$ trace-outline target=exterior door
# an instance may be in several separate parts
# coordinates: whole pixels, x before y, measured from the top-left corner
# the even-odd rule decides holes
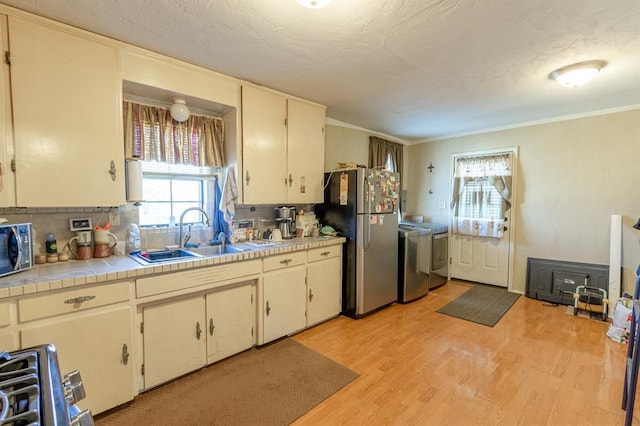
[[[511,170],[512,174],[511,205],[504,213],[503,233],[501,238],[497,238],[458,234],[450,231],[450,277],[459,279],[511,288],[513,235],[513,220],[516,212],[515,193],[516,184],[517,150],[514,148],[495,152],[485,152],[457,155],[452,156],[454,166],[456,157],[461,156],[467,157],[476,155],[481,156],[503,153],[511,153]]]
[[[510,222],[511,211],[509,210],[505,215],[507,226],[502,239],[489,238],[455,234],[451,234],[451,277],[454,278],[505,287],[509,287],[510,243]]]

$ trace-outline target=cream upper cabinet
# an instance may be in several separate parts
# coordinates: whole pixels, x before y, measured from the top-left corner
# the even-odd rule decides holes
[[[242,88],[242,115],[243,147],[242,152],[243,164],[242,177],[244,204],[264,204],[284,202],[286,198],[286,192],[285,179],[287,170],[286,153],[286,99],[283,95],[270,91],[244,84]]]
[[[49,26],[10,16],[8,20],[11,86],[15,140],[16,188],[16,205],[23,207],[45,207],[49,206],[76,207],[116,206],[125,203],[124,157],[121,110],[121,83],[119,79],[116,48],[84,37],[62,27]]]
[[[288,98],[284,95],[270,90],[250,85],[242,85],[242,151],[243,165],[242,170],[243,204],[311,203],[323,201],[324,138],[325,107],[319,105],[295,99]]]
[[[9,66],[4,60],[0,69],[0,207],[4,207],[15,206],[15,192],[14,177],[11,171],[10,163],[13,156],[13,134],[11,124],[11,103],[9,73]],[[0,14],[0,40],[2,44],[2,51],[8,51],[7,17]]]
[[[288,124],[287,139],[287,203],[314,203],[323,202],[324,153],[325,145],[324,129],[325,123],[325,107],[318,105],[289,98],[287,102],[287,120]]]

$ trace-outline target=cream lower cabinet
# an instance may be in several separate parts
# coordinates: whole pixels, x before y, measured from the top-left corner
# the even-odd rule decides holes
[[[259,297],[259,324],[258,343],[263,344],[303,329],[306,325],[306,251],[299,251],[286,254],[270,256],[263,259],[263,266],[264,272],[261,293]]]
[[[307,325],[311,326],[340,314],[341,308],[342,276],[341,246],[337,245],[308,250],[307,279]]]
[[[81,373],[87,397],[77,404],[83,409],[91,409],[94,415],[131,400],[135,394],[132,343],[133,318],[132,309],[128,304],[132,282],[124,281],[95,286],[82,286],[68,290],[54,291],[40,295],[22,296],[18,299],[18,319],[20,324],[21,348],[52,343],[57,349],[62,374],[77,370]]]
[[[255,344],[254,330],[255,316],[255,287],[254,280],[195,296],[170,301],[156,305],[143,308],[144,387],[148,389],[155,386],[251,347]]]

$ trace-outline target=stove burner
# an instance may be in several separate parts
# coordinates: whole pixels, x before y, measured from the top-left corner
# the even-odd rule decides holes
[[[38,371],[38,353],[31,351],[12,356],[5,352],[0,354],[0,425],[10,424],[18,426],[36,424],[41,424],[40,413],[40,387]]]

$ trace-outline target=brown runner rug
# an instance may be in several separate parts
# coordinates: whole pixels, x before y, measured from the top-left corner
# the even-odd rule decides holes
[[[496,324],[518,299],[519,295],[514,293],[510,293],[506,289],[485,285],[475,285],[448,304],[436,311],[437,312],[469,321],[492,327]]]
[[[288,425],[360,375],[288,338],[260,348],[255,348],[138,395],[132,403],[99,415],[96,419],[97,426],[128,425]]]

